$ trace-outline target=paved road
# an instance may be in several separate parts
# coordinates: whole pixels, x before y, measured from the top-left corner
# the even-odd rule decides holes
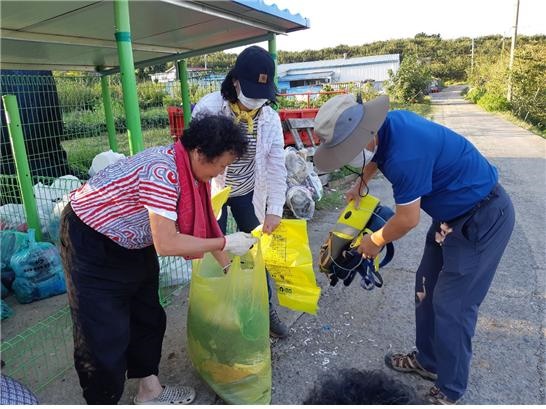
[[[433,95],[434,119],[467,136],[499,169],[502,183],[513,198],[517,214],[515,231],[487,297],[482,306],[474,341],[474,353],[468,391],[461,403],[470,404],[545,404],[545,256],[546,141],[462,100],[458,88],[449,88],[443,92]],[[388,350],[404,350],[414,347],[414,308],[413,281],[429,219],[424,213],[420,226],[398,242],[396,259],[384,270],[385,288],[366,292],[356,285],[329,287],[323,275],[317,272],[317,280],[323,290],[318,316],[297,313],[281,309],[281,314],[291,325],[291,338],[272,343],[273,375],[272,404],[299,404],[319,374],[338,368],[381,369],[424,393],[432,384],[415,376],[395,373],[384,368],[383,357]],[[184,289],[167,309],[168,323],[160,372],[164,381],[189,383],[198,390],[197,404],[220,403],[213,393],[192,368],[185,349],[185,319],[187,308],[187,289]],[[40,393],[41,402],[48,404],[78,404],[83,402],[74,371],[69,371],[63,379],[54,383]],[[317,213],[309,227],[310,242],[314,255],[337,217],[338,211]],[[390,185],[380,176],[371,183],[371,192],[392,206]],[[130,403],[135,390],[135,381],[129,381],[121,403]]]
[[[454,87],[433,95],[434,119],[468,137],[499,169],[502,183],[513,198],[517,214],[515,231],[481,311],[474,341],[474,355],[468,391],[461,403],[472,404],[545,404],[545,364],[545,255],[546,141],[537,136],[464,101],[460,96],[460,87]],[[383,355],[390,349],[405,349],[413,347],[414,333],[413,279],[421,254],[423,241],[429,218],[425,214],[419,227],[398,243],[396,260],[384,271],[387,284],[383,289],[366,292],[354,285],[348,288],[328,288],[322,277],[318,277],[324,289],[318,317],[302,315],[292,327],[293,334],[291,340],[277,343],[273,348],[274,366],[274,387],[273,403],[289,404],[301,401],[301,395],[318,374],[336,367],[356,367],[366,369],[383,369]],[[370,189],[388,204],[392,204],[390,187],[384,179],[378,178]],[[310,224],[310,236],[315,255],[325,234],[324,223]],[[394,374],[402,381],[415,386],[420,392],[431,385],[413,376]],[[322,215],[317,219],[335,221],[336,213]]]

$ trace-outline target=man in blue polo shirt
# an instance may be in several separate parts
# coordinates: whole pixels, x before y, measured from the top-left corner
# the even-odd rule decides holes
[[[331,99],[322,106],[315,119],[315,131],[322,141],[314,157],[315,164],[320,171],[331,171],[349,163],[361,162],[362,176],[346,194],[347,199],[358,203],[367,190],[367,183],[379,169],[391,184],[396,205],[395,215],[380,230],[364,237],[359,248],[363,257],[374,258],[385,244],[401,238],[419,223],[421,208],[434,219],[426,237],[424,252],[416,274],[416,351],[386,355],[385,362],[390,368],[403,372],[414,372],[426,379],[436,381],[426,396],[431,403],[444,404],[456,403],[466,391],[471,357],[471,341],[476,324],[478,309],[487,292],[514,227],[515,215],[510,198],[499,183],[497,170],[468,140],[451,130],[408,111],[388,111],[389,101],[385,95],[363,104],[356,102],[353,95],[341,95]]]

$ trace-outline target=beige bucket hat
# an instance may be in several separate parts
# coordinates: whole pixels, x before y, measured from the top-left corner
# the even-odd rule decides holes
[[[347,164],[360,154],[378,131],[385,119],[389,108],[389,98],[384,95],[362,104],[357,102],[353,94],[343,94],[330,99],[320,108],[315,119],[315,133],[320,138],[321,143],[314,155],[314,163],[319,171],[328,172],[339,168]]]

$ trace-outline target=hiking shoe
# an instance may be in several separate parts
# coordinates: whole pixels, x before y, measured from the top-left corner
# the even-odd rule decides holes
[[[277,338],[286,338],[288,335],[288,329],[284,323],[280,319],[275,309],[270,307],[269,317],[270,327],[270,336]]]
[[[437,379],[437,375],[423,368],[419,363],[416,358],[417,351],[412,351],[411,353],[407,354],[398,353],[394,354],[389,352],[385,357],[385,364],[390,368],[397,371],[404,372],[412,372],[416,373],[425,379],[434,381]]]
[[[433,386],[425,397],[428,402],[432,404],[439,405],[453,405],[457,403],[457,401],[452,400],[448,398],[447,397],[437,386]]]

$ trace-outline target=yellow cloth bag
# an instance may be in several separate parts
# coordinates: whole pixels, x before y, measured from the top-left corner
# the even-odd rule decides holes
[[[271,399],[271,362],[269,332],[269,307],[264,260],[258,243],[246,256],[234,258],[227,274],[224,274],[222,269],[209,252],[200,260],[193,260],[187,327],[188,352],[193,365],[201,376],[224,401],[230,404],[269,404]]]
[[[306,220],[283,219],[277,228],[270,234],[262,234],[260,225],[253,231],[254,235],[259,238],[264,257],[266,267],[276,285],[279,304],[293,310],[316,314],[318,307],[318,300],[320,296],[320,289],[316,284],[316,280],[313,268],[313,262],[307,234],[307,224]]]

